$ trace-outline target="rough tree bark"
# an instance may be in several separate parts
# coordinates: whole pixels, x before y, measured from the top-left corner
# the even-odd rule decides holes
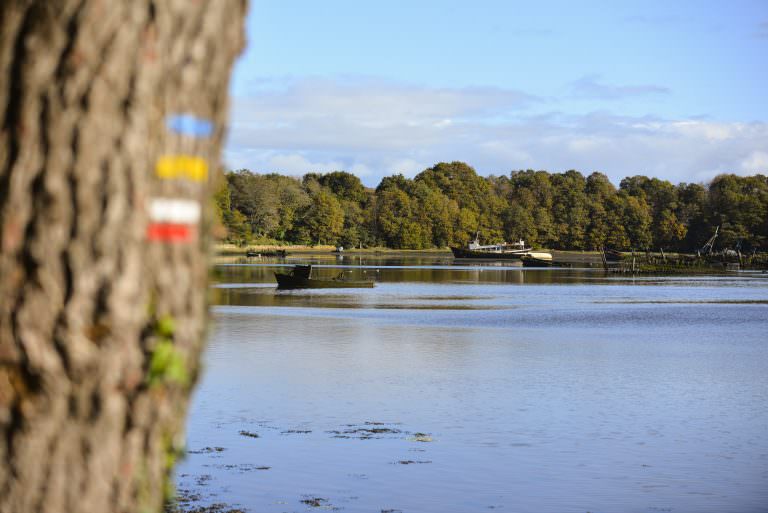
[[[245,0],[3,0],[0,5],[0,513],[139,512],[160,510],[174,457],[183,444],[182,431],[190,388],[196,377],[206,314],[208,187],[205,169],[217,170],[227,108],[227,90],[232,62],[242,47]],[[158,225],[157,221],[180,221],[188,226]],[[191,206],[203,205],[200,217]]]

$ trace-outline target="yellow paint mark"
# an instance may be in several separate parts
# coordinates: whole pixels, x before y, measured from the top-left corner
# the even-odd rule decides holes
[[[202,158],[184,155],[178,155],[176,156],[164,156],[159,158],[156,164],[156,173],[159,178],[164,179],[185,179],[195,181],[206,181],[208,174],[208,166],[206,161]]]

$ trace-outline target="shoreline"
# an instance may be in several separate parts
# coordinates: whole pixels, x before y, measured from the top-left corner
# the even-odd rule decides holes
[[[379,247],[345,249],[340,254],[335,251],[336,247],[329,245],[308,246],[304,245],[290,245],[256,244],[239,247],[233,244],[226,244],[218,243],[213,246],[213,257],[246,257],[246,253],[250,251],[262,253],[273,253],[279,251],[285,251],[290,255],[305,255],[309,256],[324,255],[405,257],[437,257],[454,258],[449,248],[435,248],[414,250]],[[551,252],[554,259],[560,262],[570,264],[601,264],[600,251],[580,251],[552,250],[544,248],[538,250]]]
[[[453,258],[449,248],[437,248],[414,250],[380,247],[347,249],[337,253],[334,246],[328,245],[309,246],[303,245],[291,245],[257,244],[240,247],[233,244],[218,243],[213,246],[213,257],[246,257],[248,252],[264,253],[265,257],[275,256],[274,252],[283,251],[295,256],[364,256]],[[614,274],[687,274],[718,273],[735,270],[765,270],[765,264],[761,259],[756,262],[751,259],[733,267],[720,262],[683,263],[684,254],[668,253],[664,256],[654,253],[650,253],[650,258],[644,253],[637,253],[637,263],[630,267],[632,260],[627,253],[621,264],[613,264],[605,271]],[[602,266],[601,251],[563,250],[550,250],[542,247],[540,250],[551,252],[554,260],[562,264],[591,267]]]
[[[226,244],[218,243],[213,245],[213,251],[216,256],[245,256],[248,251],[267,252],[285,251],[289,253],[310,254],[335,254],[336,246],[328,245],[307,246],[305,245],[285,245],[253,244],[241,247],[231,244]],[[431,256],[440,255],[446,255],[450,256],[452,252],[447,248],[438,248],[414,250],[402,249],[394,249],[383,247],[373,247],[369,248],[355,248],[345,249],[339,254],[384,254],[394,256],[401,255],[417,256],[422,254]]]

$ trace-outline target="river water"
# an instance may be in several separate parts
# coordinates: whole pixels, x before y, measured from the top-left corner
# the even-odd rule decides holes
[[[252,260],[215,266],[212,321],[202,380],[195,391],[187,431],[188,456],[177,469],[177,487],[194,506],[222,503],[254,512],[342,511],[583,513],[624,512],[758,513],[768,511],[768,275],[746,272],[694,277],[610,277],[595,269],[529,269],[494,263],[460,264],[444,258],[380,259],[372,258],[314,259],[316,275],[331,277],[346,268],[355,277],[376,277],[376,289],[276,291],[273,274],[286,261]]]

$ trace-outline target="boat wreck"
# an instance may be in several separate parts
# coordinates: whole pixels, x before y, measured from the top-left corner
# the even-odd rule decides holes
[[[288,272],[274,272],[279,289],[321,288],[371,288],[375,286],[374,280],[350,280],[346,278],[344,270],[334,278],[328,279],[319,279],[312,276],[312,265],[296,265],[293,269]]]
[[[515,260],[523,260],[523,264],[527,260],[529,265],[533,266],[542,265],[552,265],[552,254],[544,251],[535,251],[530,247],[526,246],[525,241],[521,239],[516,242],[487,245],[481,245],[479,242],[479,234],[477,234],[474,240],[468,244],[467,248],[451,247],[450,248],[455,258],[474,259]]]

